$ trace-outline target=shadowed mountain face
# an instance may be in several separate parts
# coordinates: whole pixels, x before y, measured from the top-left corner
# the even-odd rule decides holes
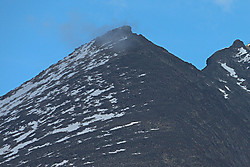
[[[167,166],[216,166],[220,167],[237,166],[250,166],[249,135],[249,113],[250,99],[249,70],[250,52],[241,41],[236,40],[232,46],[217,52],[207,60],[208,67],[201,71],[197,70],[194,66],[181,60],[162,48],[153,44],[141,35],[133,34],[130,26],[124,26],[113,30],[78,48],[70,55],[47,69],[29,81],[0,98],[0,166],[103,166],[107,167],[120,166],[150,166],[154,167]]]

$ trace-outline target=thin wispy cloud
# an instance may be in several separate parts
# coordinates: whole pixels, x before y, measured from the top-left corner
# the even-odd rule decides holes
[[[235,0],[213,0],[215,4],[216,4],[225,10],[229,10],[231,7],[234,1]]]

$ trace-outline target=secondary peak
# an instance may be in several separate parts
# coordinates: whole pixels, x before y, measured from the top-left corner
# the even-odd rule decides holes
[[[237,41],[236,39],[231,47],[233,47],[237,48],[245,46],[245,45],[241,40],[237,39]]]

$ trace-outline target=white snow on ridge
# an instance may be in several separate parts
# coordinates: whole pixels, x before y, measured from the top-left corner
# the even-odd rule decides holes
[[[0,100],[0,108],[1,108],[0,112],[0,116],[6,115],[10,112],[9,110],[20,104],[22,102],[22,98],[24,98],[24,94],[25,94],[33,88],[31,83],[29,82],[30,83],[23,84],[20,89],[17,89],[15,93],[9,97],[6,98],[2,100]],[[15,101],[13,104],[14,99]],[[2,106],[7,105],[4,107]]]
[[[93,45],[95,41],[96,40],[92,40],[91,42],[84,45],[76,52],[76,51],[69,57],[66,59],[70,60],[70,58],[73,63],[73,61],[75,62],[80,59],[85,58],[85,55],[86,57],[89,53],[91,57],[94,53],[90,51],[92,50],[91,48]]]
[[[104,121],[123,116],[125,113],[121,111],[117,112],[109,111],[108,113],[106,108],[97,106],[96,103],[101,104],[106,99],[112,103],[113,109],[118,100],[112,96],[115,92],[105,92],[114,88],[113,84],[107,86],[108,83],[101,77],[97,77],[94,75],[89,74],[93,78],[87,83],[90,85],[98,84],[100,88],[94,89],[86,95],[83,87],[79,88],[78,82],[74,85],[73,90],[67,85],[61,83],[64,78],[66,80],[76,74],[76,72],[70,73],[68,71],[82,67],[83,71],[85,66],[89,70],[106,63],[110,58],[118,55],[117,53],[111,54],[102,59],[101,54],[95,55],[100,50],[91,50],[91,55],[87,48],[81,54],[78,58],[78,54],[73,54],[60,61],[56,64],[50,67],[38,77],[27,82],[18,88],[13,95],[2,100],[0,100],[0,116],[8,114],[13,117],[9,117],[8,121],[17,119],[20,116],[17,116],[20,108],[25,108],[28,114],[34,114],[39,115],[38,120],[29,123],[18,129],[15,129],[6,135],[4,139],[5,142],[9,137],[13,137],[15,144],[8,145],[8,143],[3,143],[3,146],[0,146],[0,156],[4,155],[4,162],[13,160],[20,155],[23,150],[28,150],[27,155],[32,153],[33,150],[41,149],[55,143],[63,142],[75,136],[86,134],[97,130],[96,126],[89,127],[91,123],[99,121]],[[58,115],[54,112],[60,109],[60,113],[66,113],[74,111],[76,108],[80,107],[84,110],[76,114],[83,115],[85,111],[89,109],[89,104],[94,106],[93,113],[88,114],[83,120],[76,122],[74,115],[69,123],[70,124],[63,125],[60,123],[62,119],[58,118],[53,123],[51,117],[55,117]],[[80,99],[82,103],[75,106],[71,104],[67,104],[73,102],[68,100],[60,101],[55,105],[51,102],[46,103],[43,110],[39,104],[53,99],[50,99],[59,93],[63,93],[68,96],[73,96],[74,99]],[[52,129],[40,138],[35,136],[37,128],[39,128],[44,124]],[[83,56],[86,52],[88,60],[79,60],[84,64],[75,68],[73,61],[77,61],[79,57]],[[57,137],[56,140],[51,143],[40,141],[42,139],[50,135]],[[69,160],[65,160],[59,163],[56,163],[52,166],[64,166]],[[85,95],[91,99],[95,99],[87,103],[83,97]],[[131,126],[136,123],[125,124],[124,127]],[[92,49],[91,44],[84,47]],[[38,95],[43,95],[38,98],[32,98]],[[49,92],[41,94],[49,88]],[[122,141],[117,143],[118,145],[126,142]],[[108,133],[101,136],[113,135]],[[62,133],[59,135],[54,135],[54,134]],[[122,150],[115,150],[119,152]],[[40,129],[43,131],[46,129]],[[91,63],[87,66],[90,61]]]
[[[13,108],[19,105],[24,101],[31,99],[35,96],[39,95],[43,92],[49,88],[53,86],[52,81],[59,81],[63,77],[69,78],[76,74],[77,72],[69,73],[68,71],[73,69],[80,63],[85,63],[83,70],[87,71],[99,66],[103,65],[110,60],[109,59],[118,55],[116,52],[112,55],[104,55],[98,59],[96,59],[96,54],[104,49],[97,49],[94,45],[94,40],[89,43],[84,45],[78,49],[74,51],[71,55],[67,57],[55,64],[51,66],[43,73],[39,77],[40,81],[34,82],[33,79],[25,83],[15,90],[15,91],[11,96],[4,99],[0,101],[0,117],[6,115],[11,112]],[[78,60],[86,57],[87,55],[90,60],[89,64],[85,61],[78,61]],[[72,95],[78,93],[77,91],[72,93]],[[45,97],[40,100],[45,100],[48,96]],[[64,91],[67,91],[67,88],[65,87]],[[56,82],[59,84],[61,82]],[[48,76],[45,78],[43,77]]]
[[[33,80],[31,80],[17,88],[15,93],[9,97],[6,98],[2,100],[0,100],[0,107],[3,111],[7,111],[17,106],[25,100],[31,99],[32,98],[37,95],[39,95],[45,90],[51,87],[52,86],[47,86],[54,80],[59,80],[64,74],[59,75],[58,73],[54,72],[48,77],[42,80],[33,83]],[[0,112],[0,116],[8,114],[9,112],[4,113]],[[4,107],[2,107],[6,104],[8,104]],[[31,92],[30,92],[31,90],[35,90]]]

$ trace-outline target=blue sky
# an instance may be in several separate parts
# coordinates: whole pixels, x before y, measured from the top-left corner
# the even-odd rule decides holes
[[[184,60],[193,64],[199,69],[205,68],[205,60],[216,51],[231,45],[235,39],[240,39],[246,44],[250,42],[250,32],[249,34],[250,23],[248,14],[250,9],[250,0],[144,0],[21,0],[0,0],[0,82],[0,96],[15,88],[66,56],[71,53],[74,49],[113,28],[124,25],[131,25],[134,32],[142,34],[153,42],[165,48],[172,53]]]

